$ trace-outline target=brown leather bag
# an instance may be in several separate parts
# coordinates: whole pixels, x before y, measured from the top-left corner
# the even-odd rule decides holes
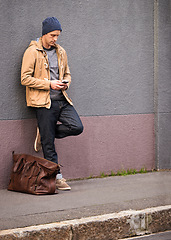
[[[34,194],[52,194],[57,193],[56,188],[56,175],[58,171],[59,167],[59,165],[43,158],[40,158],[25,154],[14,154],[13,152],[13,163],[14,161],[10,182],[8,188],[8,190]]]

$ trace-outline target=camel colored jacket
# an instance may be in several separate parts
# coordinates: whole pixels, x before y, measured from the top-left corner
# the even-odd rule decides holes
[[[50,72],[48,58],[46,53],[43,48],[42,43],[41,37],[38,41],[31,41],[30,45],[26,50],[24,54],[22,62],[21,75],[21,84],[26,86],[26,96],[27,106],[36,107],[43,107],[50,108],[51,104],[50,95]],[[71,81],[71,77],[70,72],[67,61],[67,56],[66,51],[59,45],[57,43],[55,47],[58,59],[59,76],[59,80],[65,79],[69,81],[68,86],[70,85]],[[66,91],[62,91],[63,94],[68,102],[73,105],[71,100],[67,95]]]

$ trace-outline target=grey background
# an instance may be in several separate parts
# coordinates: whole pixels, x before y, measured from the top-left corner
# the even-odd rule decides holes
[[[18,0],[13,1],[7,0],[1,0],[0,25],[1,36],[0,38],[2,62],[1,63],[1,87],[0,91],[1,99],[0,103],[1,105],[0,119],[12,119],[29,118],[34,116],[31,110],[27,109],[25,105],[25,88],[20,85],[20,66],[23,53],[32,39],[35,39],[41,35],[41,22],[48,16],[56,16],[61,22],[63,29],[59,42],[67,51],[72,77],[72,83],[69,93],[78,111],[81,116],[147,113],[153,112],[153,0],[120,0],[70,1],[66,0],[62,1],[48,0],[42,1],[38,0],[34,1]]]
[[[159,3],[159,67],[158,71],[159,79],[158,85],[159,89],[158,96],[158,102],[159,108],[158,106],[159,116],[159,168],[165,169],[169,167],[171,168],[171,1],[167,0],[163,1],[161,0]]]
[[[35,117],[33,110],[26,107],[25,98],[25,88],[20,85],[20,69],[22,56],[30,41],[41,35],[41,23],[47,16],[55,16],[60,20],[63,30],[58,42],[66,49],[72,76],[72,85],[68,92],[81,116],[93,116],[139,114],[154,113],[153,94],[154,75],[153,77],[154,59],[153,60],[154,51],[153,6],[155,0],[83,0],[65,0],[61,1],[57,0],[33,0],[29,1],[25,0],[0,0],[0,42],[1,46],[0,53],[1,58],[0,67],[1,84],[0,91],[0,120],[15,120]],[[171,0],[158,0],[159,18],[159,50],[158,84],[159,90],[158,94],[159,128],[159,164],[160,168],[171,168],[171,132],[170,128],[171,118],[171,113],[170,109],[171,103],[171,83],[170,79],[171,73]]]

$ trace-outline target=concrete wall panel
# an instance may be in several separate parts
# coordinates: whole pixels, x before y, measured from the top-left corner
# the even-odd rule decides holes
[[[66,176],[70,178],[87,177],[91,175],[100,175],[101,172],[110,173],[112,169],[116,173],[118,170],[134,168],[138,170],[144,167],[148,169],[154,169],[154,137],[153,124],[154,122],[153,115],[149,114],[149,115],[110,116],[98,117],[99,116],[91,117],[84,117],[82,118],[85,128],[83,135],[78,138],[68,139],[62,140],[61,142],[57,141],[57,146],[59,150],[59,155],[63,156],[61,160],[64,166],[63,171]],[[62,145],[62,141],[68,142],[68,148],[64,153]],[[78,150],[72,151],[74,145]],[[72,157],[71,158],[70,152],[72,152]]]
[[[65,48],[68,54],[69,63],[71,70],[73,82],[69,91],[71,97],[76,105],[78,110],[82,116],[93,115],[105,115],[139,113],[149,113],[153,112],[153,0],[130,0],[126,1],[120,0],[114,1],[110,0],[106,1],[101,0],[93,1],[59,1],[53,0],[49,2],[48,0],[40,1],[1,0],[0,17],[0,27],[1,35],[0,39],[1,49],[1,66],[0,70],[1,80],[1,84],[0,93],[1,97],[0,106],[1,106],[0,119],[9,119],[34,118],[34,113],[25,107],[25,88],[20,85],[20,73],[21,59],[24,51],[32,39],[35,39],[41,35],[41,23],[44,18],[48,16],[54,16],[58,17],[62,24],[63,30],[58,42]]]
[[[171,0],[166,0],[164,1],[160,0],[159,3],[159,60],[159,64],[158,73],[159,79],[158,86],[159,90],[158,91],[159,95],[158,102],[159,108],[158,106],[159,116],[159,136],[158,134],[159,142],[159,168],[163,168],[166,169],[171,168],[171,133],[170,129],[171,123],[171,40],[170,42],[171,36]]]
[[[89,177],[91,175],[98,175],[102,172],[110,174],[112,170],[116,172],[123,169],[134,168],[138,170],[144,167],[150,170],[154,167],[154,137],[153,124],[154,120],[153,114],[136,115],[93,117],[81,117],[85,128],[84,132],[81,136],[65,138],[67,139],[56,140],[56,146],[59,156],[59,162],[64,166],[62,170],[64,177],[72,179],[75,178]],[[12,165],[12,159],[11,155],[12,151],[19,153],[26,153],[38,156],[42,156],[42,151],[38,154],[33,151],[33,146],[35,135],[36,121],[31,119],[30,120],[0,121],[0,150],[1,154],[0,163],[0,188],[6,187],[9,181],[9,178]]]
[[[171,169],[171,127],[170,129],[171,121],[171,113],[165,113],[159,115],[159,169]]]
[[[171,40],[170,42],[171,36],[171,1],[169,0],[165,0],[167,1],[159,1],[159,112],[164,113],[171,112]]]

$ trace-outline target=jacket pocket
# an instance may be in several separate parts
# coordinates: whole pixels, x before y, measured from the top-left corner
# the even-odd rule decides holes
[[[32,105],[39,106],[43,106],[48,104],[50,100],[49,91],[50,90],[41,90],[33,88],[30,88],[29,97],[30,102]]]

